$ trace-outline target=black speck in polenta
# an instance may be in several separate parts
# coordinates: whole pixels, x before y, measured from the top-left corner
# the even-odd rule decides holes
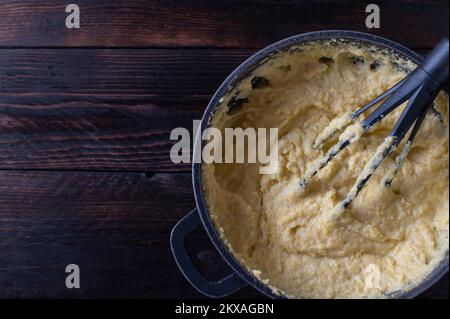
[[[291,70],[291,65],[289,64],[285,65],[283,65],[279,66],[279,69],[284,72],[287,72]]]
[[[290,48],[288,52],[290,54],[300,53],[304,51],[300,48],[298,47],[294,47],[296,48]]]
[[[392,66],[394,67],[395,71],[400,72],[407,72],[408,74],[408,70],[403,66],[399,63],[397,62],[392,62]]]
[[[259,89],[267,87],[270,83],[268,79],[262,76],[256,76],[251,79],[252,90],[253,89]]]
[[[231,114],[235,111],[241,107],[245,104],[249,102],[250,101],[246,98],[238,98],[237,96],[233,96],[227,104],[228,108],[227,114]]]
[[[377,61],[375,61],[370,64],[370,68],[372,71],[376,71],[381,67],[381,63]]]
[[[352,56],[349,58],[351,62],[355,65],[362,64],[366,63],[365,62],[364,58],[360,56]]]
[[[319,58],[319,63],[326,64],[326,65],[330,65],[334,63],[334,60],[332,58],[325,56],[323,56]]]

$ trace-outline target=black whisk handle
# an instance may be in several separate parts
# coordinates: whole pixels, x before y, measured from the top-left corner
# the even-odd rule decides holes
[[[445,37],[438,43],[420,66],[432,79],[444,85],[448,80],[449,76],[449,41],[447,37]]]

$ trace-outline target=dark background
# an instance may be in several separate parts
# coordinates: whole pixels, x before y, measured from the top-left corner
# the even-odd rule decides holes
[[[211,1],[77,0],[71,1],[45,0],[0,0],[0,298],[114,297],[136,298],[161,297],[192,298],[201,297],[179,273],[169,250],[169,233],[174,224],[194,207],[189,165],[173,165],[169,158],[169,132],[177,126],[192,127],[192,119],[199,119],[211,95],[229,73],[255,51],[287,36],[321,29],[348,29],[369,32],[388,37],[424,55],[449,30],[448,1],[375,1],[381,7],[381,30],[368,30],[365,26],[365,6],[372,2],[344,1]],[[189,239],[189,245],[201,268],[214,280],[227,272],[205,235],[200,230]],[[65,29],[65,6],[73,1],[81,8],[81,29]],[[65,288],[65,266],[72,262],[81,267],[81,290]],[[448,274],[441,282],[424,294],[423,298],[449,298]],[[236,298],[262,296],[248,287],[232,296]]]

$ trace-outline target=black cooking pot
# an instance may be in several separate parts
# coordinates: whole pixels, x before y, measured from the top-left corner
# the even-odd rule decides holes
[[[274,298],[285,298],[274,294],[271,289],[245,269],[226,248],[219,235],[212,223],[205,201],[202,183],[201,164],[194,163],[192,171],[193,185],[197,207],[181,220],[177,224],[173,229],[171,235],[171,248],[177,264],[185,277],[198,291],[207,296],[214,297],[224,297],[248,285],[252,286],[267,296]],[[203,116],[195,143],[202,143],[201,135],[207,126],[210,118],[219,104],[219,100],[232,88],[249,75],[263,60],[267,59],[270,55],[296,45],[311,41],[335,39],[343,39],[353,42],[372,45],[382,48],[387,48],[392,50],[403,58],[408,58],[418,64],[424,59],[418,54],[399,44],[381,37],[359,32],[349,31],[331,30],[333,31],[320,31],[296,35],[273,44],[261,50],[249,58],[236,69],[232,73],[223,83],[212,98]],[[204,277],[194,265],[185,247],[185,237],[201,223],[204,227],[215,247],[234,272],[226,277],[216,282],[211,282]],[[393,293],[390,297],[397,298],[413,298],[428,289],[446,274],[449,268],[449,252],[440,264],[420,285],[409,291]]]

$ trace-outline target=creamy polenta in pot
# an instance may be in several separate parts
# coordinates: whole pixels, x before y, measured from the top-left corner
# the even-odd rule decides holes
[[[404,59],[387,50],[337,39],[332,41],[311,42],[279,52],[266,60],[221,99],[220,105],[208,124],[223,131],[227,128],[278,128],[279,143],[278,152],[279,166],[274,174],[260,175],[260,164],[202,164],[202,179],[208,211],[217,230],[228,249],[244,267],[278,294],[294,298],[384,298],[414,288],[431,273],[448,254],[449,216],[448,171],[448,95],[442,91],[430,110],[402,166],[389,187],[383,183],[403,145],[387,158],[358,196],[339,218],[330,218],[330,212],[344,199],[366,164],[383,142],[399,116],[403,106],[390,114],[343,151],[310,181],[306,189],[302,191],[299,182],[311,164],[323,155],[336,141],[336,137],[317,149],[312,146],[320,133],[334,120],[349,112],[354,111],[398,82],[416,67],[413,62]]]

